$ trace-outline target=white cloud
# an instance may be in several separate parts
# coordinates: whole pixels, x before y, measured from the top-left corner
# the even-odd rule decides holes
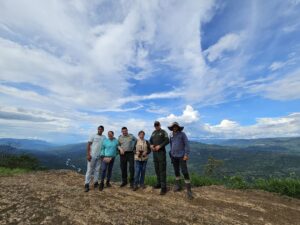
[[[246,126],[243,126],[234,121],[226,120],[221,121],[221,123],[217,125],[204,124],[200,129],[205,133],[206,137],[219,138],[255,138],[278,137],[283,137],[300,136],[300,113],[294,113],[289,115],[281,117],[269,118],[258,118],[255,124]]]
[[[233,129],[239,126],[239,124],[237,122],[226,119],[225,119],[221,121],[221,123],[215,126],[213,126],[214,128],[222,130],[228,130]]]
[[[166,99],[173,98],[171,99],[182,97],[183,93],[177,90],[177,91],[164,92],[158,93],[153,93],[149,95],[145,95],[133,96],[125,97],[118,100],[120,104],[124,104],[130,102],[136,102],[144,100],[161,99]]]
[[[267,98],[275,100],[291,100],[300,99],[300,70],[295,70],[297,71],[292,72],[281,78],[273,80],[260,84],[255,85],[249,88],[249,90],[253,93],[259,94]]]
[[[236,50],[240,47],[242,39],[242,35],[241,34],[229,33],[219,39],[217,43],[211,46],[207,49],[204,51],[204,55],[206,55],[207,59],[211,62],[212,62],[218,59],[222,58],[224,53]]]
[[[273,71],[277,70],[283,67],[287,64],[286,62],[276,61],[277,62],[273,62],[270,66],[269,68],[272,72]]]
[[[244,126],[235,121],[227,119],[223,119],[219,124],[213,125],[208,123],[204,123],[200,118],[200,113],[188,104],[183,111],[181,115],[177,115],[171,114],[165,117],[162,117],[157,120],[161,121],[163,127],[167,126],[173,122],[177,121],[178,122],[185,127],[185,131],[191,139],[208,138],[253,138],[276,137],[281,137],[300,136],[300,113],[293,113],[289,115],[280,117],[275,117],[257,118],[255,124],[249,125]]]
[[[299,58],[296,56],[294,52],[292,53],[291,53],[287,56],[289,57],[288,60],[284,61],[276,61],[272,63],[269,67],[269,70],[273,71],[271,72],[278,70],[282,68],[286,68],[286,67],[294,65],[298,63],[299,62]]]
[[[190,124],[199,120],[199,114],[197,110],[194,110],[192,106],[191,105],[187,105],[182,114],[182,115],[177,116],[173,114],[171,114],[166,117],[162,117],[157,120],[161,121],[163,123],[167,123],[167,125],[169,125],[173,122],[176,122],[184,124]]]

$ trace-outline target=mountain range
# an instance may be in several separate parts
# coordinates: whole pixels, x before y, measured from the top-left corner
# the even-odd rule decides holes
[[[209,159],[222,160],[220,166],[215,168],[215,175],[220,176],[224,176],[241,175],[249,178],[254,177],[267,177],[272,176],[281,177],[293,175],[300,177],[300,137],[295,138],[278,138],[256,139],[208,140],[203,140],[199,142],[194,141],[190,142],[191,148],[189,167],[192,173],[204,174]],[[0,152],[7,151],[7,146],[10,146],[10,152],[16,154],[29,154],[38,158],[42,166],[52,169],[73,169],[84,174],[86,167],[86,143],[79,143],[60,146],[40,140],[18,139],[0,139]],[[154,174],[154,168],[151,156],[150,158],[147,171],[148,174]],[[120,176],[119,161],[117,159],[114,168],[114,173],[116,178]],[[172,167],[168,156],[168,174],[173,175]]]

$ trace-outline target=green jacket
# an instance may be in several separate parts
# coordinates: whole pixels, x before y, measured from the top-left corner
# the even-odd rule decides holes
[[[161,146],[161,150],[165,150],[165,146],[169,144],[169,139],[168,134],[165,130],[161,129],[159,130],[154,130],[151,136],[150,140],[150,144],[155,146],[159,145]]]

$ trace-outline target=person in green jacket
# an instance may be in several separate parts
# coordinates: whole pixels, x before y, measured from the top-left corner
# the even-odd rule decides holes
[[[152,152],[153,150],[153,155],[155,170],[157,178],[157,184],[153,188],[157,189],[161,188],[160,195],[162,195],[166,194],[167,190],[166,173],[167,162],[166,161],[166,151],[165,146],[169,144],[169,139],[168,135],[166,131],[162,129],[159,121],[155,121],[154,125],[155,129],[152,134],[150,140],[150,145]]]
[[[114,132],[109,130],[108,135],[108,139],[105,139],[102,145],[101,152],[100,156],[101,156],[102,161],[101,168],[101,181],[99,186],[99,190],[102,191],[104,188],[104,180],[106,176],[106,187],[111,187],[110,181],[115,158],[117,156],[118,152],[118,141],[114,136]]]

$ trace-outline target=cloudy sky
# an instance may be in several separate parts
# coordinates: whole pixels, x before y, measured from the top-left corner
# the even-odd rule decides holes
[[[127,126],[130,132],[135,134],[138,130],[143,129],[149,134],[153,128],[153,121],[159,119],[164,127],[175,120],[183,125],[190,138],[248,138],[290,136],[300,136],[300,0],[251,0],[247,1],[233,0],[220,1],[214,0],[161,1],[157,0],[117,0],[113,1],[97,0],[51,0],[47,1],[31,0],[0,0],[0,137],[34,138],[63,143],[84,141],[102,123],[107,131],[112,129],[119,135],[121,126]]]

